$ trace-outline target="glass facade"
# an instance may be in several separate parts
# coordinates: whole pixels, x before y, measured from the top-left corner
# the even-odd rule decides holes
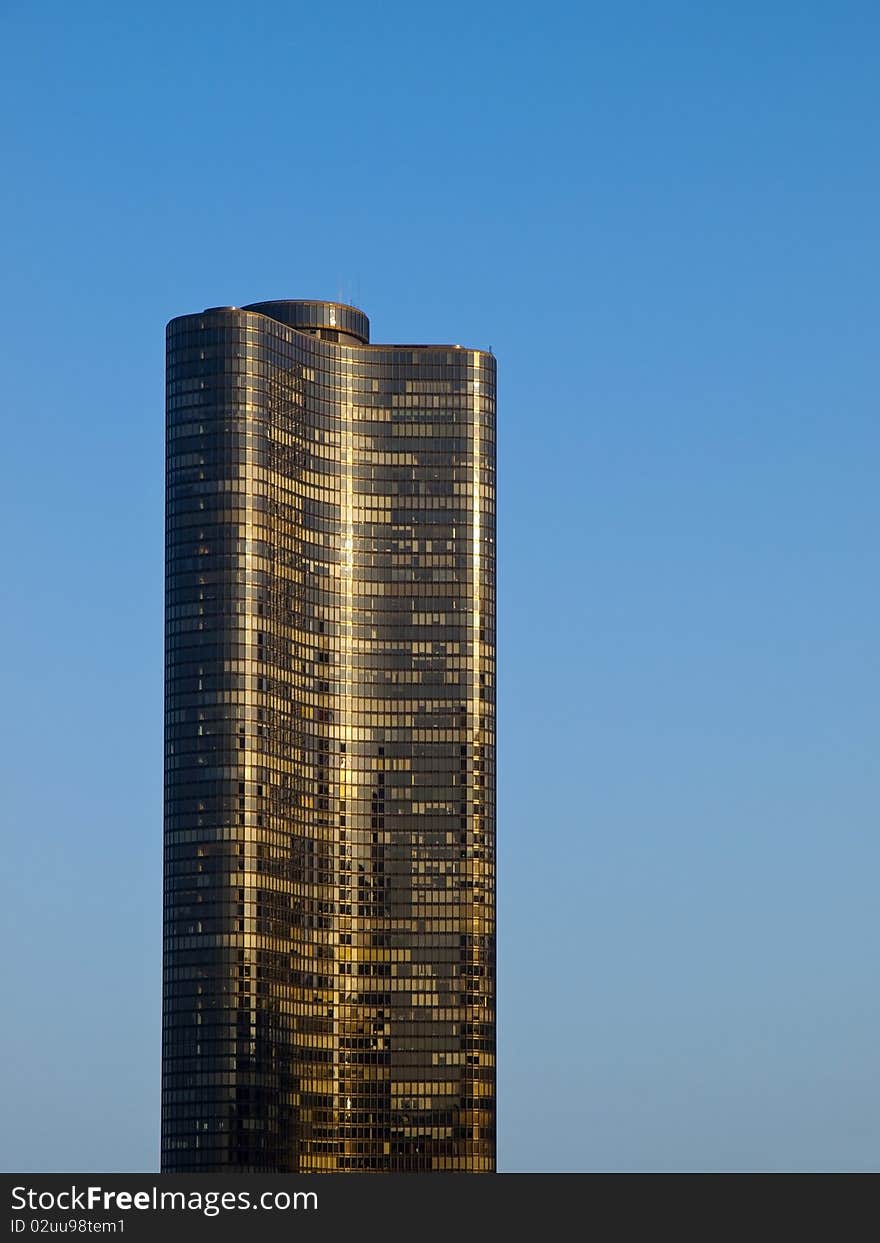
[[[167,328],[166,702],[162,1170],[169,1172],[357,1172],[492,1171],[495,1167],[495,363],[493,355],[456,346],[370,345],[368,319],[355,308],[319,302],[269,302],[175,318]]]

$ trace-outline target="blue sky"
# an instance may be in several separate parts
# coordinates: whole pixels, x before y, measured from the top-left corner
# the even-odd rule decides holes
[[[876,1169],[880,1163],[877,763],[880,722],[877,381],[879,12],[870,2],[635,3],[301,5],[6,3],[2,7],[0,242],[4,429],[0,487],[5,545],[2,814],[8,877],[3,901],[6,1103],[0,1167],[12,1170],[147,1170],[157,1168],[160,974],[164,322],[209,305],[298,297],[353,300],[370,315],[374,340],[451,341],[495,350],[499,363],[499,541],[500,1167],[506,1170]]]

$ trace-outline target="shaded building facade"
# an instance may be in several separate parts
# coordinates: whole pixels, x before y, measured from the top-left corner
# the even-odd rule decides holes
[[[492,1171],[495,1166],[495,361],[491,354],[455,346],[370,345],[368,320],[359,309],[332,303],[285,300],[174,318],[167,327],[166,624],[162,1164],[163,1171],[321,1172]]]

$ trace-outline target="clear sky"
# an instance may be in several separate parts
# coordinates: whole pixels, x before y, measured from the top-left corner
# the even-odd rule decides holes
[[[880,715],[877,389],[880,11],[871,0],[692,0],[519,3],[112,3],[5,0],[0,7],[0,218],[4,576],[2,725],[4,1104],[0,1167],[11,1171],[157,1169],[160,1013],[164,322],[210,305],[296,297],[353,300],[369,313],[375,341],[451,341],[495,350],[499,364],[499,539],[500,1167],[506,1170],[876,1169],[880,1164],[878,921]]]

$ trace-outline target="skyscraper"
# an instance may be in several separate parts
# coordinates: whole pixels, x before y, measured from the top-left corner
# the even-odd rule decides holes
[[[167,328],[166,710],[162,1166],[164,1171],[492,1171],[495,1164],[495,360],[490,353],[449,345],[370,345],[368,318],[354,307],[322,302],[282,301],[216,308],[174,319]]]

